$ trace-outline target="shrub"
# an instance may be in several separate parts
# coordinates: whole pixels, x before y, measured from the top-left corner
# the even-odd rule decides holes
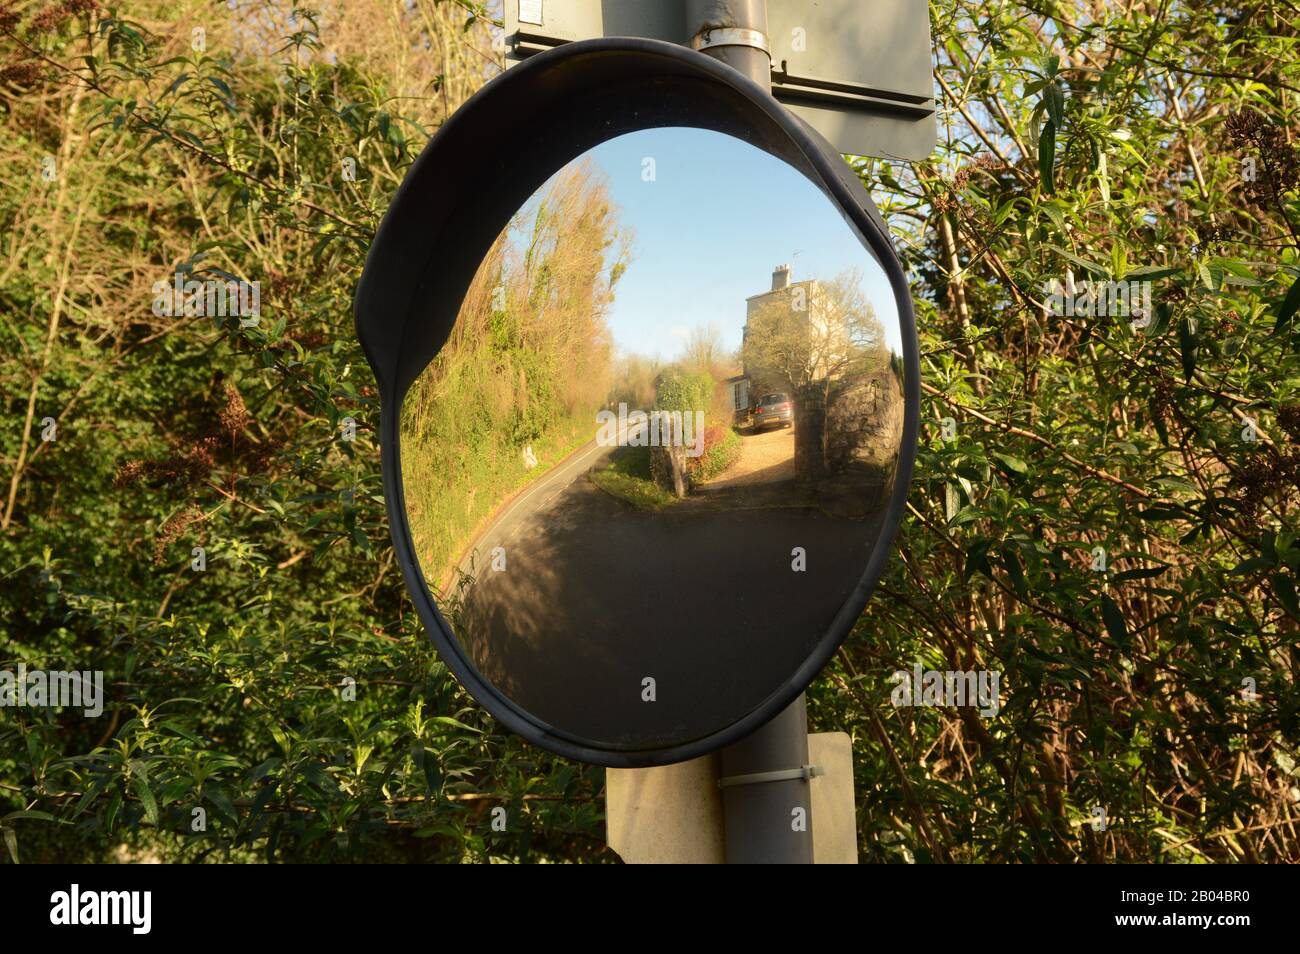
[[[742,440],[732,427],[719,425],[706,426],[704,437],[704,451],[699,457],[688,458],[687,467],[688,473],[693,483],[701,483],[711,480],[720,475],[738,461],[742,447]]]
[[[700,370],[685,370],[678,368],[670,368],[661,374],[656,385],[655,409],[686,412],[691,411],[707,412],[713,400],[715,384],[712,378],[707,372]]]

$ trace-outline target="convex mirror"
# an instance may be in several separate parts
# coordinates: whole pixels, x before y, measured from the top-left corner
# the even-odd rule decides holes
[[[707,57],[655,40],[594,40],[543,53],[488,85],[451,120],[413,167],[377,237],[356,299],[358,329],[381,386],[384,479],[394,539],[411,595],[445,661],[481,702],[510,728],[558,753],[610,765],[649,765],[693,757],[752,731],[805,688],[859,616],[897,528],[914,457],[918,398],[915,328],[903,274],[869,198],[843,160],[757,86]]]

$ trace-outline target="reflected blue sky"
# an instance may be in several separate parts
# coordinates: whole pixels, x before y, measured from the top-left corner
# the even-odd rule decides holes
[[[727,349],[739,349],[746,311],[745,298],[770,290],[774,266],[792,264],[792,282],[815,278],[830,279],[846,269],[857,268],[892,350],[901,351],[896,308],[886,276],[832,204],[811,182],[780,160],[731,136],[686,127],[637,131],[603,143],[586,155],[605,175],[622,224],[634,230],[631,263],[618,284],[608,323],[619,349],[671,360],[679,355],[692,326],[717,324]],[[644,179],[645,159],[654,159],[654,180]]]

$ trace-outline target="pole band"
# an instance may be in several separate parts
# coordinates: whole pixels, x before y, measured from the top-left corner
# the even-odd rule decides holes
[[[803,780],[807,781],[815,777],[825,775],[825,769],[821,766],[808,764],[800,768],[773,771],[732,776],[719,779],[717,785],[721,789],[737,786],[789,780]]]
[[[691,48],[697,51],[726,46],[738,46],[755,48],[771,56],[767,35],[761,31],[744,28],[724,27],[722,28],[706,28],[702,30],[691,39]]]

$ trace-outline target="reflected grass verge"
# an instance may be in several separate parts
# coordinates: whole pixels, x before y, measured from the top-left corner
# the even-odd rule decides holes
[[[613,453],[605,464],[592,469],[588,476],[592,483],[601,490],[640,509],[658,512],[673,506],[679,501],[674,495],[658,485],[652,478],[650,447],[624,447]]]
[[[437,598],[445,597],[456,585],[456,567],[484,528],[508,502],[591,440],[585,417],[573,417],[530,445],[538,463],[528,468],[517,449],[509,445],[488,448],[485,454],[465,455],[453,463],[451,459],[460,449],[453,444],[429,441],[411,442],[412,446],[403,448],[403,475],[409,523],[423,572]]]

